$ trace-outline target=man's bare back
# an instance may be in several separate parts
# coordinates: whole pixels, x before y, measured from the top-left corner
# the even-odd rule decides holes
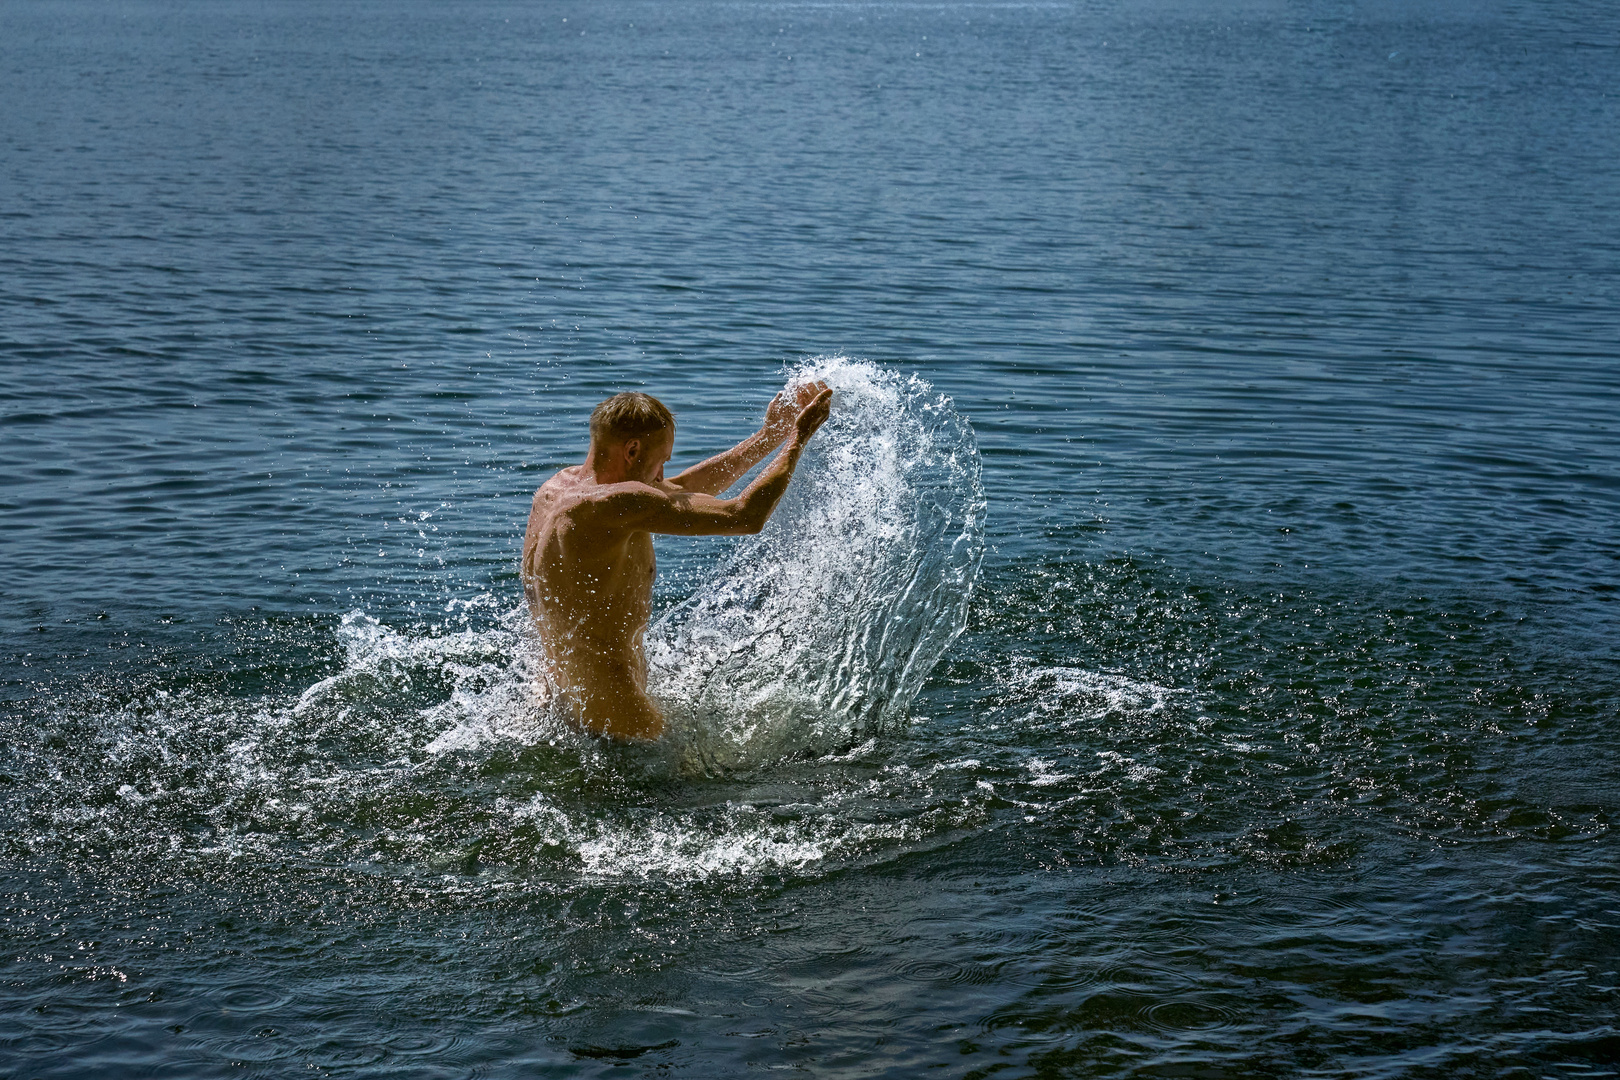
[[[667,409],[645,394],[622,394],[603,402],[592,416],[592,445],[584,464],[559,471],[535,492],[520,568],[550,676],[579,723],[588,730],[620,739],[650,739],[663,733],[663,716],[647,694],[644,636],[650,614],[655,561],[651,534],[732,535],[759,532],[782,497],[805,444],[829,415],[832,391],[816,381],[774,398],[759,433],[666,481],[663,470],[673,448],[674,422]],[[735,499],[717,497],[779,445],[783,448],[755,480]]]

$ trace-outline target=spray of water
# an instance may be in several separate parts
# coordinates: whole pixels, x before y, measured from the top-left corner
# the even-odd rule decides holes
[[[921,379],[841,356],[808,360],[787,373],[789,386],[820,378],[835,390],[832,414],[803,457],[792,485],[764,532],[740,546],[710,582],[656,623],[647,636],[652,686],[671,723],[670,745],[681,755],[683,768],[723,773],[805,751],[821,753],[863,739],[900,719],[942,653],[965,626],[967,607],[983,556],[985,501],[974,434],[947,398]]]

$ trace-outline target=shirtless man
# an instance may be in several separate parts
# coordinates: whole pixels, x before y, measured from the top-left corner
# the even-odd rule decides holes
[[[533,496],[520,572],[552,679],[584,729],[621,740],[658,738],[664,719],[646,691],[647,669],[643,641],[650,613],[655,562],[651,533],[693,536],[759,533],[785,492],[806,443],[829,415],[832,391],[820,381],[778,395],[769,405],[762,429],[734,447],[666,480],[663,467],[672,454],[675,419],[664,405],[645,393],[621,393],[599,404],[590,417],[591,444],[584,464],[558,471]],[[739,496],[727,500],[718,496],[785,441],[779,454]]]

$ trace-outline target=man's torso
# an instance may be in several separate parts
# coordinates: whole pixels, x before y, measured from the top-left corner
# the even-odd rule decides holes
[[[562,665],[578,651],[641,664],[641,639],[650,614],[655,561],[651,535],[646,532],[615,529],[596,502],[619,485],[600,485],[580,466],[558,472],[537,491],[531,507],[522,560],[522,574],[530,609],[549,657]]]

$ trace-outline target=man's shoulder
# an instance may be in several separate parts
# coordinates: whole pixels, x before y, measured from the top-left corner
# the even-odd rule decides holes
[[[625,481],[611,484],[597,485],[588,493],[582,495],[582,502],[588,501],[591,505],[621,508],[667,502],[671,493],[661,484],[654,484],[635,481]]]
[[[536,496],[537,503],[543,499],[548,505],[546,513],[554,520],[566,520],[585,527],[611,527],[627,516],[632,516],[668,501],[671,495],[662,486],[632,481],[609,484],[579,483],[563,483],[549,493],[544,486]]]
[[[624,519],[652,510],[681,494],[683,490],[665,480],[648,482],[634,481],[600,484],[581,466],[574,466],[559,471],[541,485],[534,495],[530,520],[543,520],[559,525],[567,521],[574,526],[591,528],[612,527]]]
[[[581,480],[582,466],[577,465],[564,468],[558,471],[542,483],[536,491],[536,495],[549,494],[570,488],[578,486]]]
[[[582,466],[572,466],[558,471],[545,481],[535,492],[534,501],[536,505],[547,504],[555,508],[566,508],[599,498],[605,486],[596,484],[590,476],[585,473]]]

